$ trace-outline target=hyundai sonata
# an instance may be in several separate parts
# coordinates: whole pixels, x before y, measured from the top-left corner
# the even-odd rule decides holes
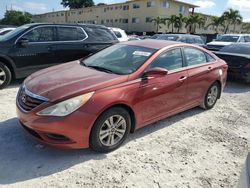
[[[124,141],[130,132],[156,121],[200,105],[205,109],[211,109],[220,97],[226,81],[227,71],[227,64],[216,56],[203,48],[189,44],[157,40],[143,40],[141,41],[132,41],[114,45],[103,50],[87,58],[42,70],[33,74],[25,80],[18,93],[16,102],[17,106],[17,113],[22,126],[32,135],[42,142],[52,146],[68,148],[84,148],[89,147],[100,152],[109,152],[119,147]]]

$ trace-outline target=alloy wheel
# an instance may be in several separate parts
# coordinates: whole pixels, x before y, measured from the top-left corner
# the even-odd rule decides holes
[[[125,118],[120,115],[113,115],[106,119],[104,123],[102,125],[100,129],[99,135],[99,139],[101,143],[105,146],[113,146],[117,144],[124,136],[126,131],[127,125]]]
[[[2,85],[6,80],[6,74],[4,70],[0,67],[0,85]]]
[[[208,93],[207,98],[207,103],[209,106],[213,106],[215,103],[218,97],[218,87],[215,85],[211,87]]]

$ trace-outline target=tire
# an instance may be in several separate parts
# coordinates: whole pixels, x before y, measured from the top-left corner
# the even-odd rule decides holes
[[[8,85],[9,85],[10,82],[12,77],[11,72],[7,66],[1,62],[0,63],[0,89],[2,89]]]
[[[201,106],[202,108],[208,110],[213,108],[217,101],[217,100],[219,97],[221,90],[220,86],[219,86],[218,82],[214,82],[209,88],[205,96],[205,97]]]
[[[127,137],[130,131],[131,125],[131,118],[129,112],[123,108],[119,107],[113,107],[100,115],[94,124],[91,131],[90,138],[90,147],[95,151],[104,153],[112,151],[120,147]]]

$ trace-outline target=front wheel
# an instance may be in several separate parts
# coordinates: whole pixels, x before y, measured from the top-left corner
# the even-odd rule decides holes
[[[123,108],[119,107],[115,107],[108,110],[101,115],[100,116],[96,121],[92,129],[90,137],[90,147],[94,150],[100,152],[109,152],[114,150],[118,148],[124,141],[128,135],[130,131],[131,123],[131,119],[129,113]]]
[[[205,109],[209,109],[213,108],[216,103],[218,98],[219,98],[220,91],[220,87],[218,83],[216,82],[212,84],[209,88],[207,92],[202,105],[200,106]]]
[[[1,62],[0,63],[0,89],[2,89],[8,85],[10,83],[11,79],[11,73],[9,69],[6,65]]]

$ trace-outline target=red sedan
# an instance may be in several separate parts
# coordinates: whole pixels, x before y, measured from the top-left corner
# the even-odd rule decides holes
[[[228,67],[224,61],[208,51],[200,47],[188,44],[156,40],[144,40],[142,41],[132,41],[114,45],[103,50],[85,59],[53,67],[37,72],[26,79],[20,89],[16,99],[18,117],[23,127],[32,135],[42,142],[54,146],[68,148],[84,148],[89,147],[100,152],[109,152],[119,147],[130,133],[139,128],[196,106],[200,106],[206,109],[211,109],[219,98],[225,85]]]

